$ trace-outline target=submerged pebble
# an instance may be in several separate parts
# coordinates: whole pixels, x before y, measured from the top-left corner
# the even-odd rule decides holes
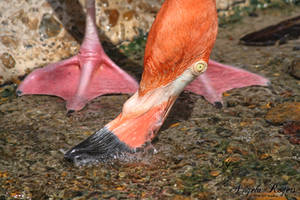
[[[298,46],[293,47],[293,51],[299,51],[300,49],[300,45]]]
[[[269,110],[265,118],[267,121],[273,124],[282,124],[286,122],[295,121],[300,121],[300,102],[286,102],[281,104],[280,104]]]
[[[287,136],[289,141],[293,144],[298,144],[299,146],[300,142],[300,118],[298,121],[294,122],[290,122],[286,123],[283,127],[283,133]]]
[[[231,137],[229,136],[233,135],[233,131],[231,130],[220,127],[219,126],[216,130],[216,133],[221,136],[224,137]]]
[[[299,79],[300,79],[300,59],[297,59],[293,60],[293,61],[289,67],[288,71],[290,74],[291,75],[296,78]]]

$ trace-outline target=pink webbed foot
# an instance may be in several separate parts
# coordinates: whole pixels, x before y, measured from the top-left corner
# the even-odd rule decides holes
[[[196,78],[193,82],[188,85],[188,86],[184,89],[203,96],[206,100],[215,105],[220,106],[223,104],[222,97],[223,92],[236,88],[240,88],[255,85],[266,86],[269,84],[269,80],[259,75],[249,72],[245,70],[222,64],[212,60],[209,60],[207,71],[203,74]]]
[[[37,94],[53,95],[63,98],[66,102],[67,110],[80,110],[85,106],[87,102],[97,97],[105,94],[120,93],[134,93],[138,88],[137,82],[124,71],[117,66],[105,53],[99,40],[95,23],[95,4],[94,0],[86,0],[87,13],[85,37],[81,46],[79,54],[73,57],[63,61],[49,65],[43,68],[35,70],[26,77],[17,90],[18,95]]]

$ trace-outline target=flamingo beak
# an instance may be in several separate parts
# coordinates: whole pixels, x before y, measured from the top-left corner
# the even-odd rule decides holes
[[[120,160],[130,158],[129,154],[133,154],[139,149],[152,140],[163,123],[171,107],[175,101],[177,97],[170,97],[167,101],[150,108],[146,111],[142,109],[138,109],[133,112],[126,111],[126,105],[122,113],[114,120],[79,144],[72,148],[65,154],[65,158],[70,161],[74,162],[76,166],[80,166],[92,163],[105,162],[116,159]],[[151,96],[147,101],[151,102]]]

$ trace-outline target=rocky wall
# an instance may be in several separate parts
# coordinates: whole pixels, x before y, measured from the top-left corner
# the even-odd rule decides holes
[[[15,80],[16,78],[25,74],[37,67],[41,67],[51,62],[57,61],[75,54],[79,48],[79,43],[83,36],[85,19],[84,8],[84,1],[64,0],[1,0],[0,9],[0,85],[6,82]],[[130,41],[141,33],[146,33],[149,29],[163,1],[164,0],[97,0],[97,23],[102,40],[107,40],[115,45],[123,41]],[[250,0],[217,0],[217,8],[220,15],[224,16],[232,14],[234,6],[245,6],[249,5]]]

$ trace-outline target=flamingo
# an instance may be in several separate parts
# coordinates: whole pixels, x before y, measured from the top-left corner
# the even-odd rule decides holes
[[[53,95],[63,98],[66,102],[66,107],[68,111],[76,111],[80,110],[91,100],[97,97],[105,94],[120,93],[133,93],[137,91],[138,85],[136,81],[114,63],[105,53],[101,45],[97,32],[97,28],[95,22],[95,0],[86,0],[86,7],[87,11],[85,36],[78,55],[57,63],[51,64],[43,68],[35,70],[30,74],[26,78],[20,85],[17,90],[18,95],[40,94]],[[235,88],[239,88],[254,85],[268,85],[268,80],[260,76],[245,70],[222,64],[209,59],[207,71],[203,75],[199,76],[190,84],[184,89],[203,96],[209,102],[218,106],[223,106],[222,96],[223,92]],[[148,50],[150,45],[156,45],[157,51],[161,51],[161,47],[157,48],[158,44],[148,42]],[[172,40],[175,44],[186,41],[177,41],[172,36]],[[177,34],[175,30],[169,30],[169,34]],[[163,20],[166,17],[158,17],[156,21]],[[171,45],[169,48],[178,48],[181,46]],[[145,63],[145,71],[149,69],[148,63]],[[190,31],[190,26],[186,30],[180,28],[181,31]],[[163,47],[168,51],[171,51],[167,47]],[[173,76],[178,74],[172,71]],[[154,62],[161,62],[159,60]],[[196,45],[196,43],[190,45]]]
[[[209,61],[210,54],[215,42],[218,26],[216,5],[214,0],[165,0],[150,30],[147,41],[144,58],[144,69],[138,91],[124,103],[121,113],[113,120],[107,124],[101,129],[65,153],[65,159],[73,162],[77,165],[83,165],[96,162],[102,162],[135,153],[137,149],[143,147],[152,140],[162,125],[176,99],[186,86],[190,89],[208,96],[210,102],[221,101],[220,91],[226,90],[231,86],[222,85],[231,82],[236,82],[230,78],[224,76],[239,75],[245,78],[244,74],[250,74],[248,72],[218,63],[214,61]],[[260,84],[267,84],[267,79],[261,77]],[[188,84],[192,82],[192,86]]]

